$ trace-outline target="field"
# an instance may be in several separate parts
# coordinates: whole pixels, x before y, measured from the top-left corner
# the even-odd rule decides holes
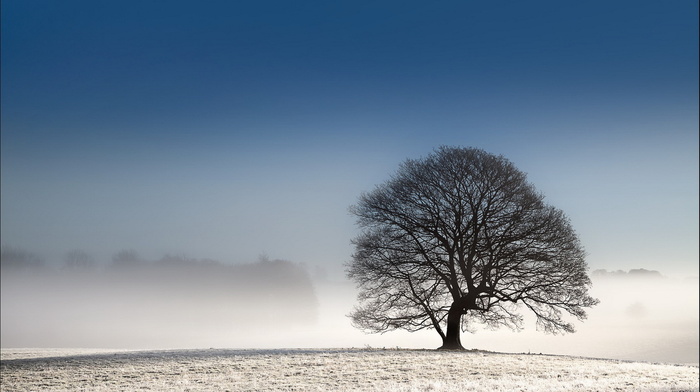
[[[219,349],[197,350],[156,351],[22,350],[2,349],[0,390],[5,391],[34,391],[39,390],[60,391],[77,390],[100,391],[132,390],[229,391],[699,391],[698,366],[659,364],[545,355],[507,354],[475,351],[463,352],[443,352],[423,350],[347,349],[279,350],[227,350]]]

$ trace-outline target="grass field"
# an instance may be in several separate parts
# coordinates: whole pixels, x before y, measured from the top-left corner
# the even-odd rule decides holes
[[[103,351],[77,350],[2,350],[1,365],[1,391],[66,391],[71,390],[106,391],[128,390],[231,391],[698,391],[698,366],[645,363],[546,355],[506,354],[474,351],[466,352],[443,352],[424,350],[384,350],[380,349],[244,350]]]

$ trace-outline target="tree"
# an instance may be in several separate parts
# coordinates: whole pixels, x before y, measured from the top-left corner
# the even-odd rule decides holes
[[[84,251],[80,249],[74,249],[67,252],[64,257],[64,262],[63,269],[67,270],[80,271],[88,271],[94,269],[96,263],[93,257]]]
[[[523,322],[522,309],[535,313],[537,328],[549,333],[574,332],[574,327],[562,317],[565,312],[581,321],[586,318],[585,309],[599,302],[588,295],[589,280],[584,251],[568,219],[563,212],[545,203],[544,198],[526,179],[526,175],[505,158],[472,148],[441,147],[423,159],[405,161],[388,181],[362,196],[350,212],[356,216],[361,232],[353,241],[355,251],[347,267],[347,275],[358,284],[360,305],[349,315],[355,326],[375,333],[398,329],[408,330],[435,329],[442,339],[442,349],[462,349],[460,331],[472,329],[473,324],[482,324],[490,328],[507,327],[521,330]]]
[[[136,251],[132,249],[124,249],[113,255],[111,265],[115,268],[122,269],[135,268],[143,265],[144,263]]]
[[[15,248],[7,245],[2,245],[0,249],[0,269],[5,270],[25,270],[23,269],[35,270],[44,267],[44,262],[42,258],[35,254],[19,248]]]

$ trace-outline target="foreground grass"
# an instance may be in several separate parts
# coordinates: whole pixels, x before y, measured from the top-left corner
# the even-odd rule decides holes
[[[446,352],[414,350],[339,349],[320,350],[201,350],[110,352],[89,353],[84,351],[67,352],[44,350],[2,350],[0,391],[72,390],[108,391],[123,390],[236,391],[531,391],[699,391],[698,367],[544,355],[506,354],[479,352]]]

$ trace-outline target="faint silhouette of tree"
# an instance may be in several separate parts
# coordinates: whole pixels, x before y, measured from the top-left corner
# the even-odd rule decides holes
[[[113,255],[111,263],[111,266],[115,268],[132,268],[142,266],[144,263],[137,252],[132,249],[125,249],[120,251]]]
[[[648,270],[642,268],[638,269],[632,269],[628,271],[619,270],[615,271],[608,271],[604,269],[594,270],[591,274],[592,277],[597,278],[624,278],[637,279],[641,278],[648,279],[661,279],[664,277],[659,271],[653,270]]]
[[[13,270],[39,269],[45,266],[44,260],[35,254],[19,248],[15,248],[7,245],[2,245],[0,252],[0,267],[4,270],[12,269]]]
[[[584,309],[599,302],[588,295],[589,279],[582,246],[568,219],[563,212],[545,203],[544,198],[526,179],[526,175],[503,157],[489,154],[479,149],[442,147],[423,159],[405,161],[391,179],[361,197],[351,209],[362,231],[353,241],[355,252],[347,268],[348,275],[360,288],[359,305],[350,315],[355,326],[373,332],[401,329],[412,331],[434,328],[443,340],[442,349],[462,349],[460,332],[477,323],[493,328],[504,326],[516,329],[522,329],[523,318],[519,310],[526,309],[535,314],[538,328],[551,333],[575,331],[573,325],[562,318],[562,311],[582,321],[586,316]]]
[[[93,270],[96,264],[93,257],[83,250],[79,249],[75,249],[68,252],[64,255],[64,259],[63,270],[83,271]]]
[[[193,267],[199,264],[198,263],[197,259],[188,257],[184,255],[175,255],[167,254],[154,263],[158,267],[169,267],[174,268],[189,267]]]

